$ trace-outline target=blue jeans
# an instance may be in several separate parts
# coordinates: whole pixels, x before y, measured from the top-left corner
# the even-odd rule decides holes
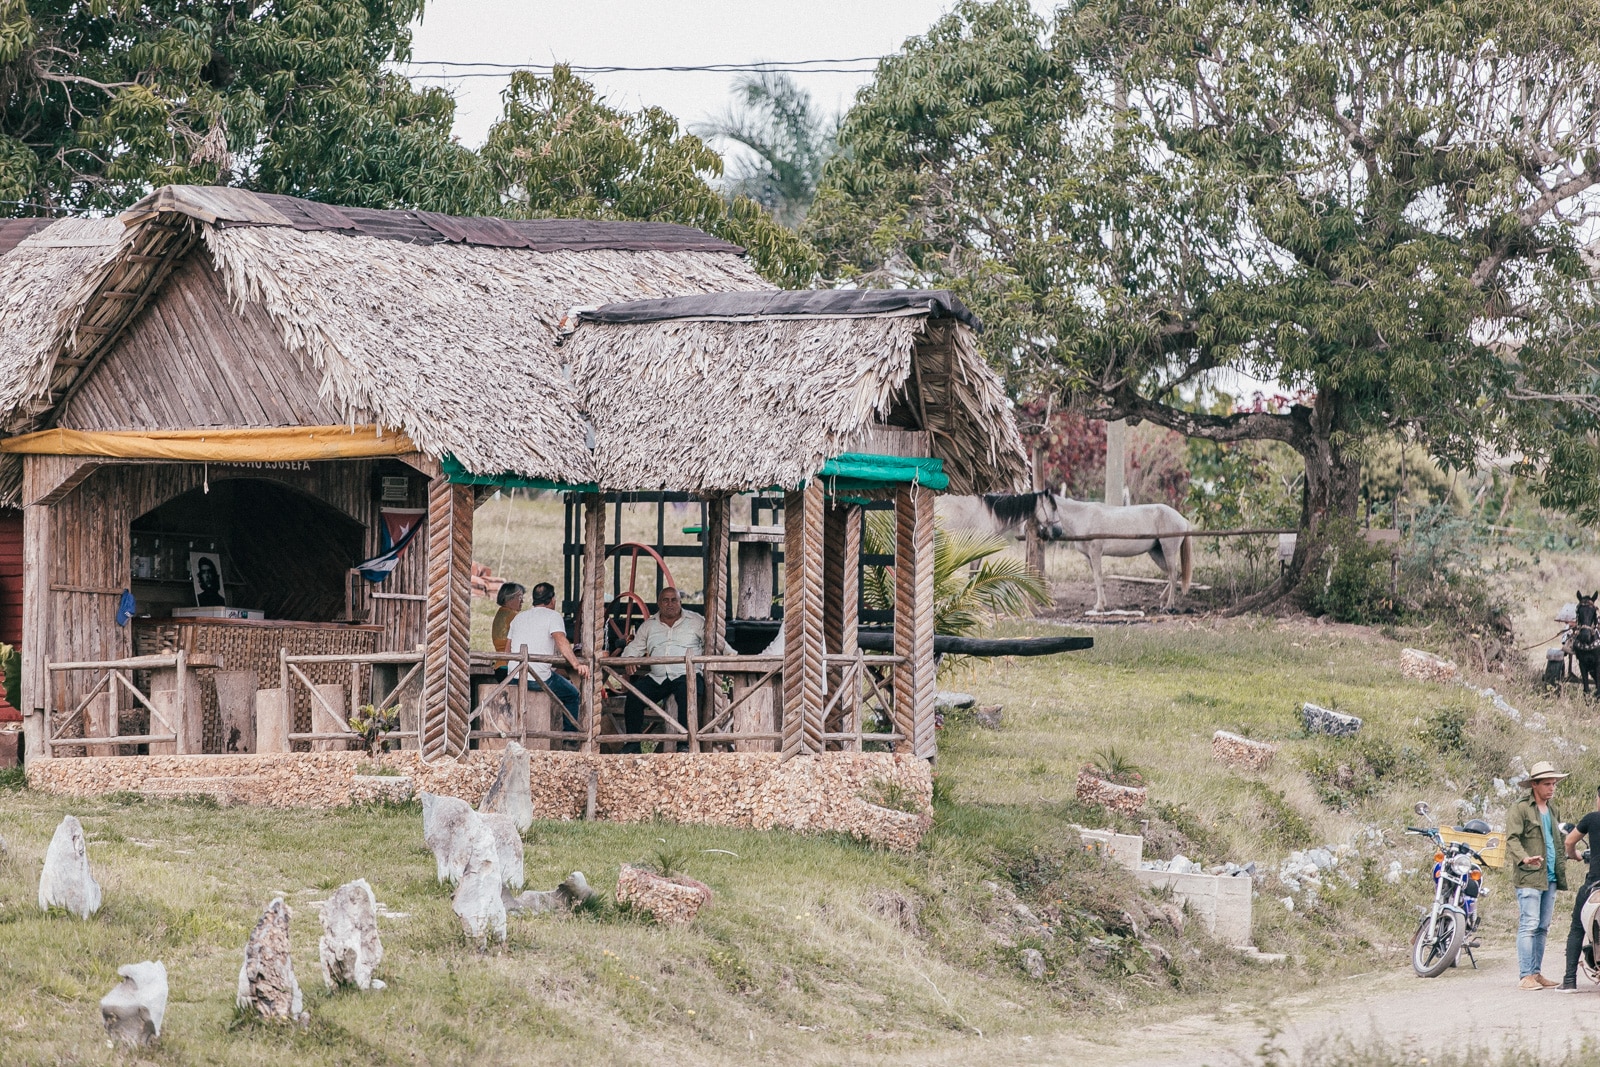
[[[1541,972],[1548,929],[1552,921],[1556,891],[1553,885],[1543,891],[1531,888],[1517,888],[1516,892],[1519,914],[1517,949],[1520,977],[1524,978]]]
[[[583,722],[579,711],[580,703],[580,692],[573,684],[560,674],[552,672],[549,677],[541,682],[530,679],[526,684],[529,691],[537,691],[544,685],[562,703],[571,718],[563,715],[561,727],[564,731],[572,732],[580,729],[572,721]]]

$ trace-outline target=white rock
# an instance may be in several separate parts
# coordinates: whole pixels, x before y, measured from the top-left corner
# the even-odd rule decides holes
[[[520,834],[510,815],[498,813],[480,814],[478,816],[488,828],[495,843],[498,864],[503,886],[513,890],[521,889],[525,883],[524,847]]]
[[[534,818],[534,809],[531,794],[531,780],[530,759],[528,752],[519,742],[511,741],[505,749],[497,776],[480,803],[479,812],[484,813],[498,813],[510,816],[519,834],[529,828]]]
[[[251,934],[245,949],[244,961],[238,977],[236,1001],[241,1009],[252,1010],[263,1018],[305,1022],[309,1015],[303,1011],[302,993],[294,973],[290,953],[289,931],[291,911],[282,898],[275,898],[267,907]]]
[[[458,883],[464,874],[472,842],[472,827],[483,827],[481,822],[468,804],[459,798],[435,795],[425,791],[420,794],[422,809],[424,843],[433,851],[436,861],[437,877],[440,882]]]
[[[384,955],[377,925],[376,899],[366,879],[359,879],[341,886],[323,905],[321,911],[322,936],[319,941],[319,954],[325,985],[331,989],[339,985],[352,985],[361,990],[374,988],[373,973]]]
[[[481,947],[490,936],[503,943],[506,938],[506,910],[502,896],[502,882],[494,837],[486,823],[469,809],[462,838],[462,872],[453,900],[453,910],[461,921],[464,934]]]
[[[162,961],[145,961],[119,967],[117,973],[123,979],[99,1001],[104,1026],[111,1037],[131,1046],[147,1046],[159,1037],[168,997],[168,987],[166,970]]]
[[[1396,860],[1390,862],[1388,869],[1383,877],[1386,883],[1393,884],[1398,884],[1402,876],[1402,865],[1400,861]]]
[[[38,904],[41,910],[60,907],[81,919],[87,919],[98,911],[102,903],[102,890],[90,872],[83,829],[78,819],[68,814],[59,824],[48,847],[39,883]]]
[[[1295,903],[1293,897],[1283,897],[1280,901],[1288,912],[1293,912],[1295,909]]]
[[[1038,981],[1044,980],[1047,975],[1046,961],[1039,950],[1030,948],[1022,950],[1021,957],[1021,963],[1024,971],[1029,978]]]
[[[1497,798],[1503,798],[1513,791],[1503,779],[1497,777],[1492,780],[1492,786],[1495,792]]]

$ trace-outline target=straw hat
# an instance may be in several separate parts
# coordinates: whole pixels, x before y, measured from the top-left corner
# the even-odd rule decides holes
[[[1527,780],[1529,784],[1542,780],[1554,780],[1559,781],[1569,776],[1566,774],[1557,772],[1552,764],[1547,761],[1539,761],[1529,770]]]

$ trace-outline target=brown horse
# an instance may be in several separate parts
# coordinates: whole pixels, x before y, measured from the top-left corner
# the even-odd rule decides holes
[[[1579,591],[1576,612],[1577,625],[1572,637],[1571,648],[1578,665],[1583,695],[1587,698],[1591,679],[1595,682],[1596,694],[1600,698],[1600,614],[1595,603],[1600,599],[1600,589],[1592,594],[1586,595]]]

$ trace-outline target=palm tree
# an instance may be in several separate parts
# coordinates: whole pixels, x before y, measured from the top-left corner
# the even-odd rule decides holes
[[[722,118],[693,127],[693,132],[705,139],[729,141],[746,148],[755,158],[738,158],[730,175],[726,191],[729,196],[745,195],[763,205],[779,222],[792,226],[801,221],[812,203],[825,164],[834,153],[840,117],[824,118],[816,109],[809,94],[787,74],[764,72],[740,79],[733,88],[738,110],[730,109]]]
[[[951,532],[938,525],[934,537],[934,626],[936,634],[958,636],[969,634],[981,627],[986,616],[1023,614],[1032,606],[1052,604],[1046,579],[1020,559],[1002,554],[1010,545],[1005,538],[966,531]],[[862,597],[864,606],[872,610],[892,610],[894,603],[894,575],[888,567],[868,567],[863,574]],[[867,515],[863,538],[863,554],[886,555],[894,553],[894,516],[887,512],[872,512]]]

